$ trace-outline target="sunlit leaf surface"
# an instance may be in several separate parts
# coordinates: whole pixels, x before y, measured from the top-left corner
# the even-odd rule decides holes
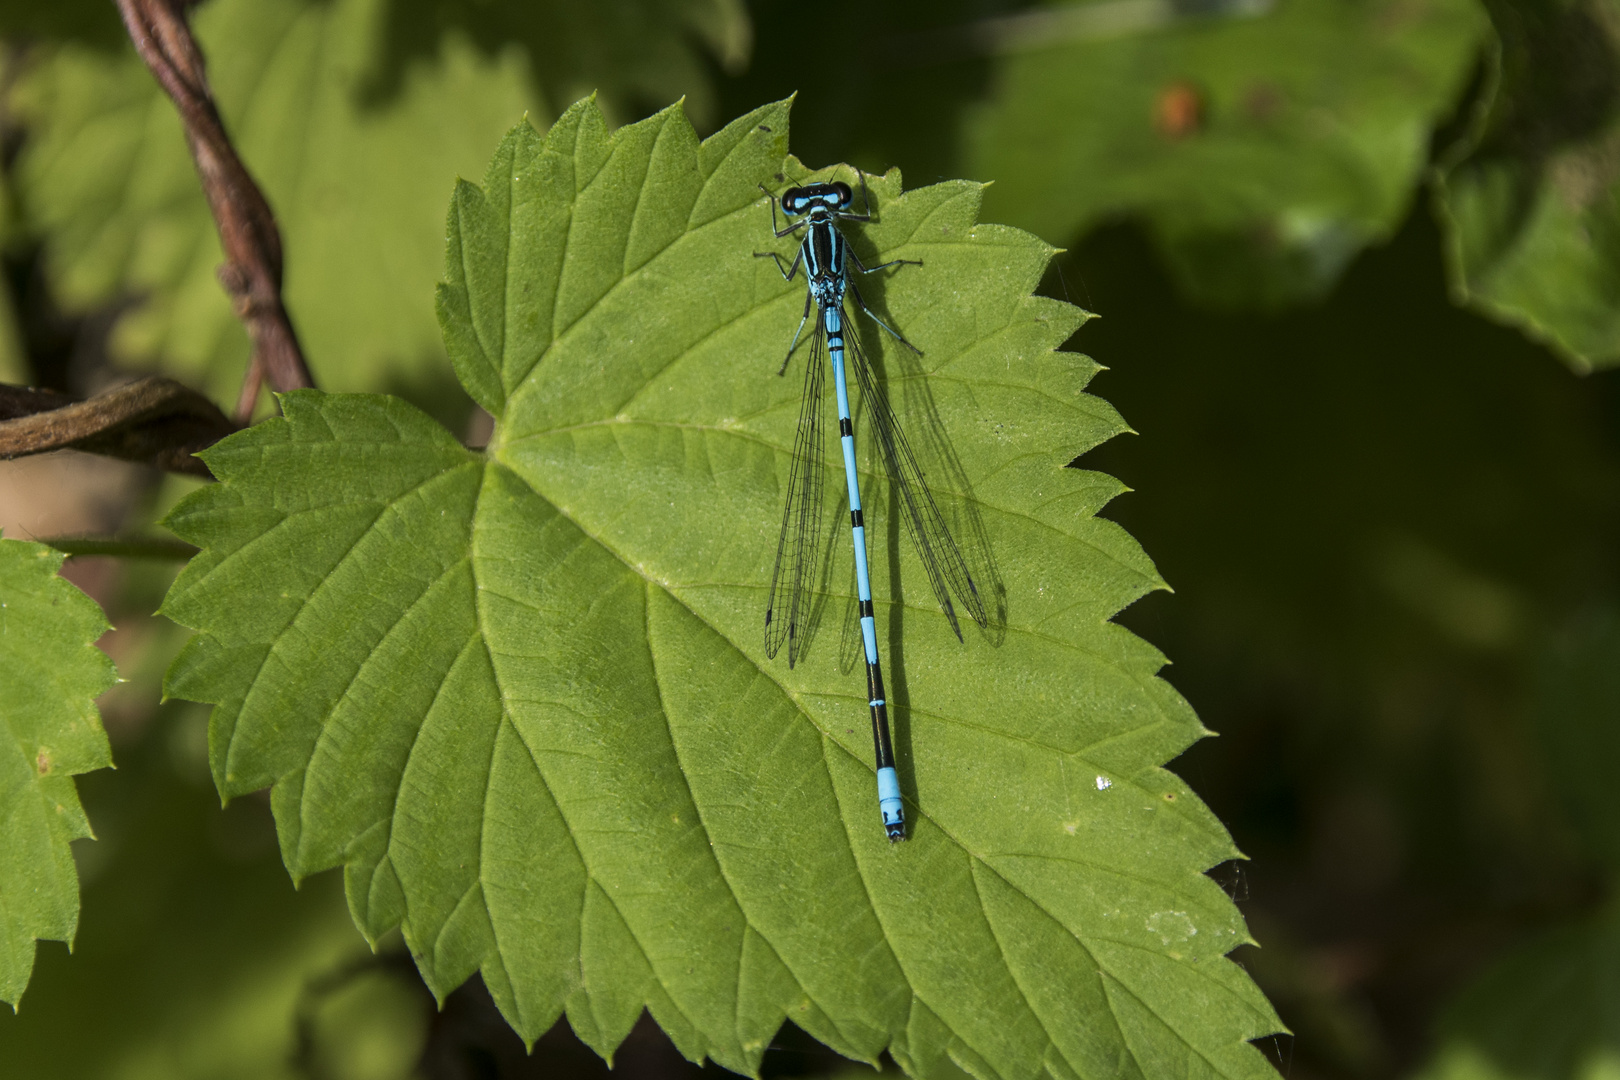
[[[860,326],[994,609],[993,628],[958,643],[937,609],[879,475],[865,475],[880,638],[888,655],[911,839],[891,846],[878,820],[863,674],[851,668],[848,527],[829,506],[825,597],[808,657],[794,669],[764,657],[763,608],[798,406],[800,359],[775,377],[805,294],[754,251],[780,249],[763,194],[808,174],[787,152],[786,103],[758,109],[701,144],[678,107],[612,134],[589,102],[569,111],[543,140],[523,124],[502,143],[482,186],[456,190],[439,312],[461,382],[498,420],[488,451],[470,451],[425,415],[394,398],[300,393],[282,399],[285,414],[207,452],[220,484],[188,498],[169,524],[204,549],[178,579],[164,610],[199,633],[171,670],[170,693],[216,704],[209,745],[216,782],[227,797],[271,786],[284,857],[295,878],[342,864],[354,918],[371,938],[399,924],[429,985],[442,995],[478,970],[509,1020],[530,1039],[564,1013],[585,1042],[611,1054],[645,1006],[686,1054],[750,1073],[785,1017],[849,1057],[871,1061],[886,1048],[913,1075],[1270,1075],[1250,1039],[1278,1028],[1268,1005],[1225,953],[1248,938],[1229,898],[1201,871],[1236,854],[1221,824],[1163,764],[1205,733],[1183,699],[1156,676],[1164,657],[1108,620],[1161,580],[1131,537],[1095,513],[1122,487],[1064,464],[1124,427],[1111,407],[1084,392],[1096,364],[1056,349],[1086,317],[1075,307],[1030,295],[1053,251],[1028,233],[977,222],[981,186],[951,181],[902,194],[899,173],[871,179],[878,224],[850,229],[862,258],[923,260],[864,283],[866,297],[925,351],[916,359]],[[837,451],[827,455],[828,492],[839,491]]]

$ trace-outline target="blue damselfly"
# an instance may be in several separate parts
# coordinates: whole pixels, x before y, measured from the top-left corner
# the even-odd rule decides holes
[[[952,599],[953,592],[979,626],[987,626],[987,615],[965,561],[925,481],[924,476],[860,342],[859,327],[843,319],[846,293],[878,327],[915,354],[923,355],[910,341],[872,313],[848,272],[866,274],[901,265],[921,265],[919,260],[893,259],[867,268],[849,246],[837,222],[872,222],[866,179],[861,173],[863,212],[852,212],[853,190],[841,181],[805,184],[782,193],[780,206],[790,225],[777,227],[777,200],[769,191],[774,236],[784,238],[806,230],[791,264],[774,252],[755,252],[756,257],[773,259],[785,280],[792,281],[802,267],[808,282],[804,313],[778,375],[785,372],[815,305],[816,316],[790,470],[789,484],[765,618],[766,654],[773,658],[786,641],[790,668],[799,657],[816,572],[824,478],[823,393],[825,369],[832,368],[851,521],[861,634],[864,645],[881,817],[890,841],[905,839],[905,818],[893,751],[877,641],[845,364],[846,348],[900,513],[943,611],[959,641],[962,636]]]

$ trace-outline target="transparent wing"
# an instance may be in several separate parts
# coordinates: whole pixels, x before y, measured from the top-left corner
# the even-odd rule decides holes
[[[961,640],[961,631],[952,601],[952,593],[981,627],[988,625],[988,614],[967,565],[926,482],[923,473],[859,341],[852,325],[845,339],[869,419],[889,477],[897,492],[903,521],[921,559],[934,592],[954,632]]]
[[[800,413],[793,447],[788,488],[765,618],[765,642],[767,657],[774,657],[786,640],[790,668],[795,664],[803,650],[811,604],[811,588],[818,565],[819,527],[825,477],[823,421],[823,387],[827,364],[824,332],[818,317],[807,365]]]

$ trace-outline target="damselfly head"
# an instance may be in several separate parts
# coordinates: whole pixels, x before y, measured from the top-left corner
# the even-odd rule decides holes
[[[846,183],[837,181],[829,183],[818,183],[790,189],[781,196],[781,207],[788,216],[798,216],[818,210],[833,213],[839,212],[850,206],[853,200],[852,190]]]

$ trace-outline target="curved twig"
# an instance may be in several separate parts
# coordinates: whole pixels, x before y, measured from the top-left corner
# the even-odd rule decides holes
[[[283,261],[280,235],[271,209],[231,143],[208,87],[204,60],[184,16],[185,0],[117,0],[117,5],[136,49],[178,108],[201,182],[215,220],[226,259],[217,272],[252,340],[252,356],[237,416],[244,422],[251,413],[261,378],[281,392],[314,385],[281,295]]]
[[[212,402],[198,392],[167,378],[149,376],[78,403],[58,393],[0,384],[0,460],[69,448],[152,464],[167,470],[211,477],[201,460],[191,455],[238,429]]]

